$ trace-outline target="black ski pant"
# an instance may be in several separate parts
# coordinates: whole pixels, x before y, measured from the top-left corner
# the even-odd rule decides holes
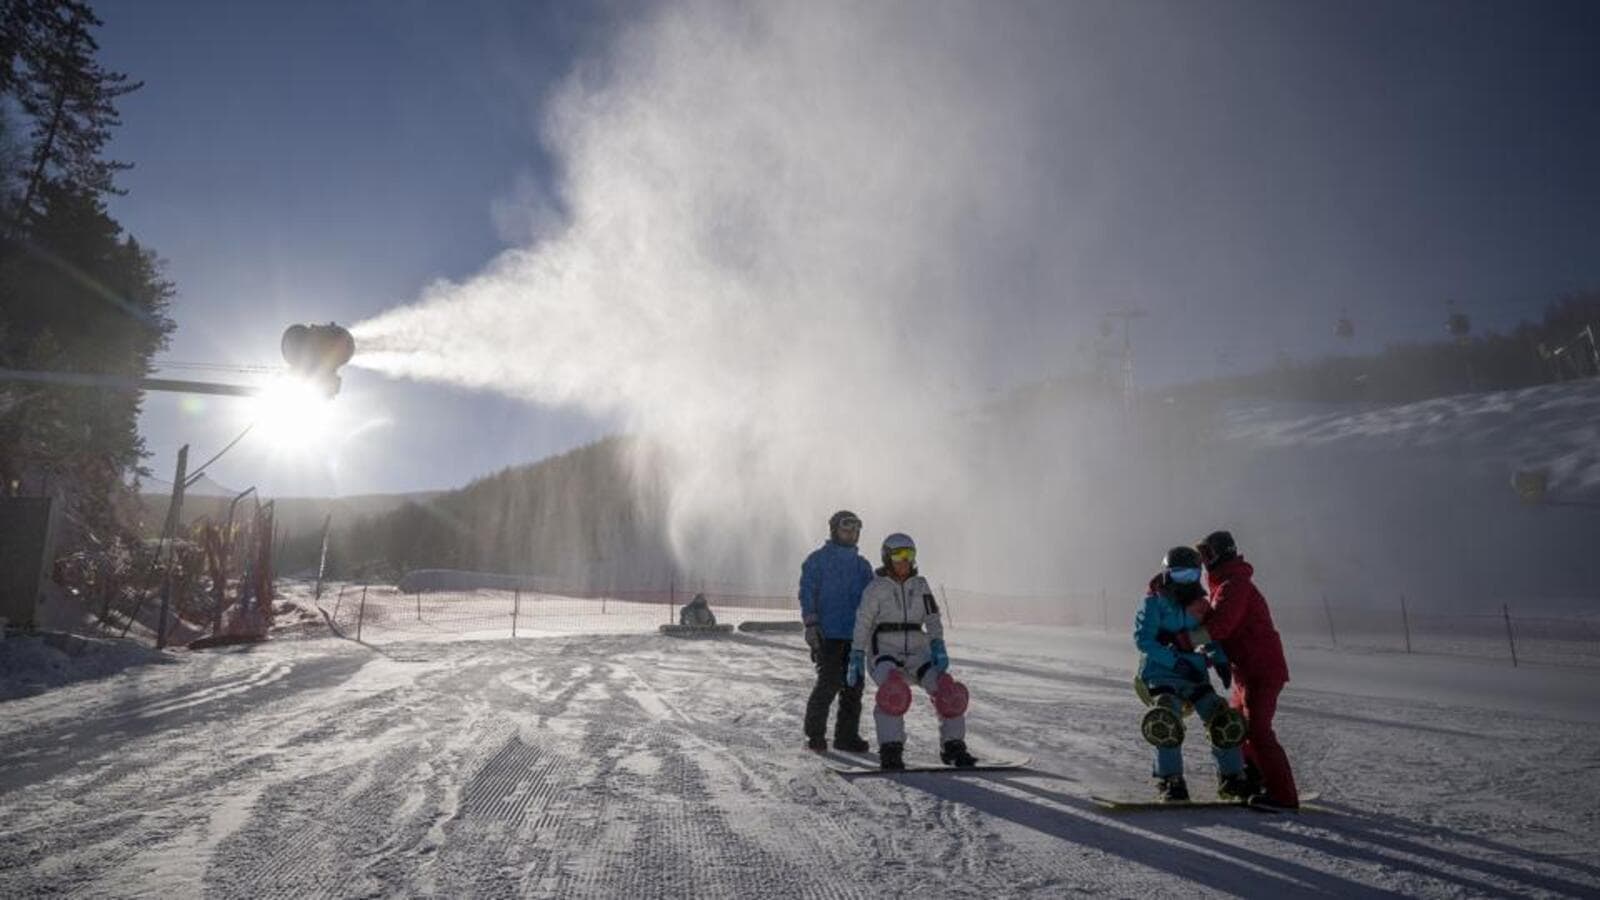
[[[834,732],[834,740],[859,738],[865,672],[861,683],[851,688],[844,683],[852,644],[850,640],[824,638],[814,657],[817,678],[808,700],[803,729],[808,739],[825,738],[829,708],[837,695],[838,708]]]

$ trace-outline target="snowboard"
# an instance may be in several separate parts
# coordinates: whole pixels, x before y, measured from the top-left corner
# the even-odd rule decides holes
[[[802,633],[805,627],[803,623],[798,621],[780,621],[748,620],[738,624],[738,630],[747,633]]]
[[[1031,762],[1031,757],[981,758],[975,766],[961,768],[937,762],[924,763],[908,762],[903,770],[882,770],[874,754],[855,754],[831,751],[821,755],[824,765],[846,779],[852,778],[926,773],[955,774],[970,772],[1023,769]]]
[[[1151,811],[1175,811],[1187,809],[1241,808],[1264,813],[1293,812],[1298,811],[1274,806],[1263,803],[1252,803],[1241,800],[1197,800],[1170,802],[1147,798],[1111,798],[1091,794],[1090,799],[1105,809],[1118,812]],[[1316,800],[1319,794],[1309,793],[1300,796],[1301,809],[1305,809],[1310,802]]]
[[[730,633],[734,630],[732,624],[721,624],[706,626],[691,626],[671,624],[664,624],[658,627],[662,634],[681,637],[703,637]]]

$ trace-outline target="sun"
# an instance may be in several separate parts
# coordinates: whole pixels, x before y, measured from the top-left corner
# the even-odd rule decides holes
[[[278,452],[293,455],[311,454],[339,437],[340,420],[337,405],[314,385],[300,378],[282,377],[268,384],[253,398],[248,415],[258,438]]]

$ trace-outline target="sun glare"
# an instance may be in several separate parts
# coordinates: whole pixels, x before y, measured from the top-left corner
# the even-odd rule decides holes
[[[283,378],[272,383],[255,397],[249,413],[259,438],[278,452],[295,455],[312,453],[337,436],[338,412],[336,405],[312,384],[297,378]]]

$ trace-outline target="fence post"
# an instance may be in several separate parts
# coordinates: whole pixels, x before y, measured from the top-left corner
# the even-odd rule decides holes
[[[416,615],[419,622],[422,621],[422,618],[420,602],[420,598],[422,591],[420,587],[414,594],[416,602]]]
[[[520,589],[514,589],[514,601],[512,623],[512,636],[515,640],[517,636],[517,625],[520,606]]]
[[[361,642],[361,632],[364,619],[364,609],[367,592],[367,587],[365,584],[363,587],[358,614],[356,641]]]
[[[333,612],[332,618],[336,624],[337,620],[340,603],[342,603],[342,597],[348,585],[346,584],[342,585],[336,598],[335,610]]]
[[[1511,618],[1509,614],[1509,609],[1507,604],[1503,604],[1503,611],[1507,634],[1513,666],[1518,668],[1518,663]]]
[[[1330,638],[1334,647],[1337,647],[1337,640],[1331,608],[1325,593],[1323,593],[1322,599],[1330,633]]]
[[[158,626],[156,636],[156,648],[163,649],[166,645],[167,627],[171,597],[172,573],[175,557],[177,533],[181,527],[181,511],[185,496],[188,447],[187,443],[179,449],[172,492],[162,536],[164,544],[158,545],[157,560],[161,559],[164,550],[166,562],[162,584]]]
[[[1406,598],[1403,593],[1400,597],[1402,611],[1402,620],[1404,632],[1405,644],[1405,653],[1412,653],[1411,641],[1409,631],[1409,621]]]

